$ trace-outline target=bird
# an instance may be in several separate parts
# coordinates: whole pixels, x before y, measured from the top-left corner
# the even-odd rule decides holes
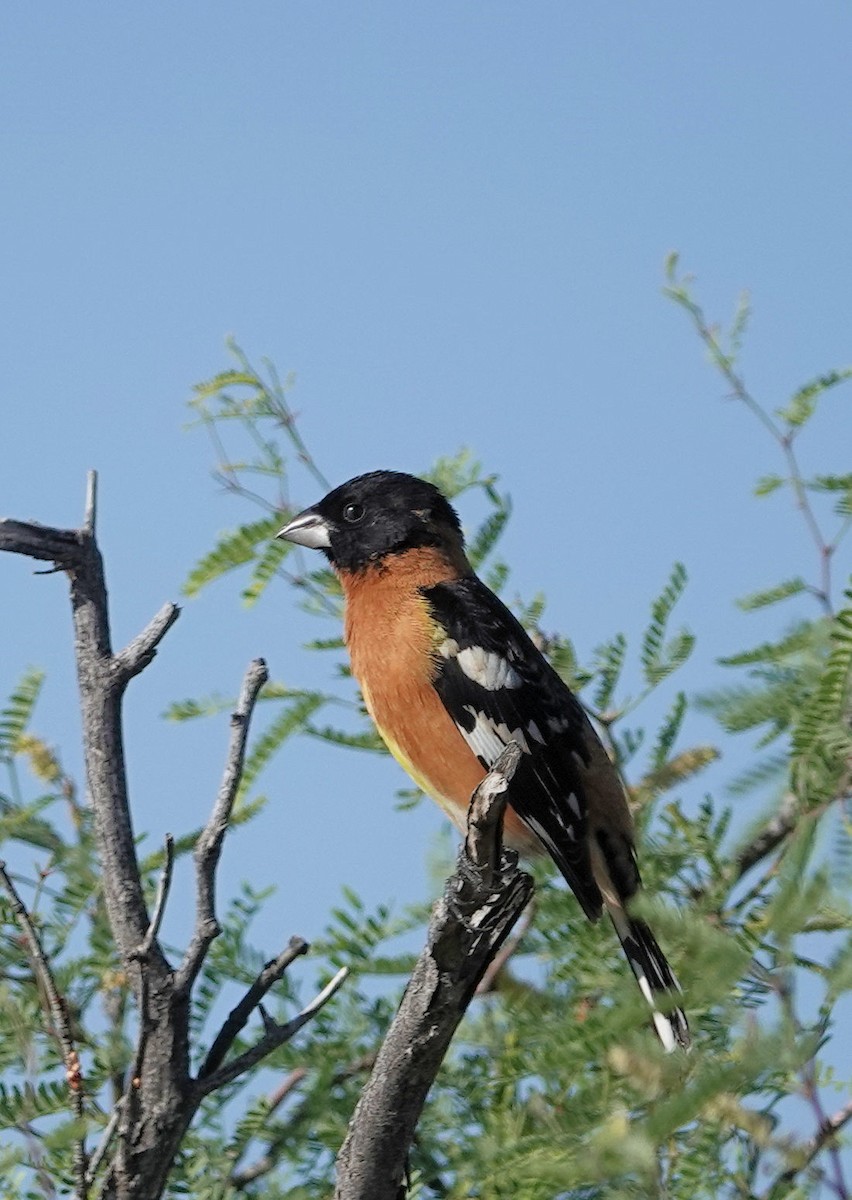
[[[339,578],[344,598],[344,642],[367,709],[390,752],[422,791],[436,800],[456,826],[464,833],[470,796],[507,745],[514,740],[523,752],[510,788],[504,827],[505,844],[527,856],[549,853],[588,918],[593,922],[608,913],[666,1051],[691,1046],[687,1017],[671,998],[682,990],[648,923],[628,910],[641,884],[636,855],[634,825],[624,785],[583,707],[510,610],[475,573],[467,557],[459,516],[434,484],[404,472],[381,470],[355,476],[291,519],[276,536],[323,553]]]

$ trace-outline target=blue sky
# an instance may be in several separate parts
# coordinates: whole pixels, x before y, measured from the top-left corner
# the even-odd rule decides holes
[[[636,634],[674,559],[684,560],[692,578],[682,615],[700,637],[690,688],[718,678],[712,660],[772,631],[733,609],[732,598],[798,572],[813,576],[813,552],[785,499],[750,500],[754,477],[779,466],[772,444],[742,409],[726,401],[682,315],[660,293],[664,255],[678,248],[711,315],[729,316],[740,287],[750,288],[755,310],[742,367],[756,394],[772,407],[808,378],[852,358],[852,91],[849,72],[852,12],[847,5],[630,3],[207,4],[5,4],[0,15],[0,276],[3,280],[0,514],[71,525],[81,520],[85,470],[101,471],[100,536],[110,578],[115,642],[127,641],[178,587],[219,531],[251,515],[215,489],[206,439],[185,429],[190,385],[227,365],[225,334],[298,378],[292,398],[306,442],[333,481],[374,467],[424,470],[436,456],[470,445],[513,495],[515,513],[503,552],[514,567],[510,591],[548,593],[547,625],[570,632],[584,654],[619,628]],[[279,884],[278,900],[258,934],[273,950],[288,933],[317,934],[344,881],[373,901],[420,899],[425,885],[424,850],[441,824],[438,812],[392,813],[397,767],[306,743],[289,747],[264,782],[272,801],[259,827],[227,842],[222,891],[243,878]],[[155,840],[198,824],[211,805],[224,752],[226,720],[180,729],[157,719],[171,699],[236,688],[248,658],[262,653],[277,678],[304,684],[316,668],[298,647],[313,632],[283,591],[247,614],[227,581],[191,603],[128,701],[128,745],[137,825]],[[32,578],[29,564],[2,558],[0,687],[5,695],[28,663],[50,674],[37,724],[80,774],[68,608],[62,577]],[[805,469],[849,470],[850,392],[833,395],[802,448]],[[177,881],[170,932],[182,937],[189,878]],[[296,475],[304,503],[316,498],[316,486]]]

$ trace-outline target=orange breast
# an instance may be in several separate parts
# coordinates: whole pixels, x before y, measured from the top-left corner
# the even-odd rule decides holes
[[[366,706],[390,751],[421,789],[437,801],[461,831],[465,831],[470,795],[486,773],[444,707],[432,684],[436,666],[436,645],[444,637],[432,622],[426,602],[417,589],[458,577],[458,568],[436,553],[426,550],[414,550],[393,557],[388,570],[380,566],[341,577],[346,600],[345,635],[353,672],[361,687]],[[506,841],[528,852],[540,844],[510,809],[505,820]]]

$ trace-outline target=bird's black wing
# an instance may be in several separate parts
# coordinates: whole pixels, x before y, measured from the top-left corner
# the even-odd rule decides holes
[[[516,740],[524,752],[508,794],[513,809],[548,850],[588,916],[595,920],[601,913],[602,897],[592,873],[587,836],[587,809],[580,768],[589,762],[583,734],[584,716],[578,701],[543,657],[515,617],[477,577],[472,576],[422,589],[437,628],[435,689],[464,739],[485,768],[490,768],[508,743]]]

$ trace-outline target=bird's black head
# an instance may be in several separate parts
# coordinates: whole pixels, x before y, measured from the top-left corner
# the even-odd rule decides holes
[[[459,555],[464,544],[457,513],[436,487],[421,479],[401,472],[375,471],[352,479],[328,493],[320,502],[296,516],[277,536],[324,552],[334,566],[345,571],[358,570],[387,556],[418,547],[433,547]]]

